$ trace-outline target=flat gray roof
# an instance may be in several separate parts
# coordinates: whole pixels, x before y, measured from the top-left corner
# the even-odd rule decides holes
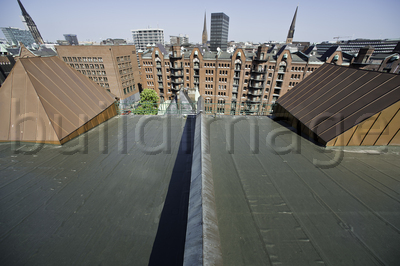
[[[234,149],[227,153],[226,125],[234,123],[234,118],[226,116],[220,119],[208,118],[211,123],[210,137],[210,147],[219,230],[224,265],[312,265],[316,264],[339,265],[375,265],[379,264],[398,265],[400,261],[400,165],[400,147],[388,147],[382,152],[383,147],[361,147],[353,148],[345,147],[342,160],[336,160],[322,168],[315,167],[314,161],[325,164],[339,154],[341,149],[335,150],[324,149],[303,138],[299,138],[295,133],[266,117],[252,118],[239,122],[234,125]],[[254,138],[250,137],[251,126],[247,121],[257,121],[259,128],[259,145],[252,145]],[[275,150],[285,147],[298,141],[299,153],[276,154]],[[253,154],[250,150],[252,146],[255,151],[258,146],[258,153]]]
[[[0,143],[0,239],[0,265],[147,265],[152,251],[177,155],[184,124],[183,118],[170,116],[170,129],[171,149],[159,152],[152,152],[143,148],[135,135],[138,126],[147,116],[119,116],[110,120],[62,146],[46,145],[38,152],[32,155],[14,154],[10,149],[10,143]],[[144,128],[144,142],[150,147],[155,147],[163,142],[163,121],[150,121]],[[88,137],[88,148],[87,153],[64,154],[84,140],[84,136]],[[103,132],[106,125],[108,126],[108,145],[102,145],[99,152],[99,132]],[[22,144],[20,152],[33,146]],[[180,207],[173,209],[178,213]]]
[[[39,152],[31,154],[15,153],[9,142],[0,145],[0,265],[168,265],[181,265],[183,258],[190,180],[195,122],[194,117],[164,116],[118,116],[61,146],[45,145]],[[219,235],[224,265],[308,265],[317,264],[340,265],[374,265],[378,264],[399,265],[400,256],[400,147],[349,147],[330,149],[320,147],[267,117],[223,116],[206,116],[204,123],[210,125],[210,150]],[[21,143],[18,152],[29,151],[33,146]],[[170,148],[161,145],[169,138]],[[293,150],[285,153],[285,147],[291,146]],[[82,148],[81,152],[71,152],[76,148]],[[108,142],[103,139],[108,131]],[[164,131],[164,124],[171,131]],[[208,134],[202,128],[201,134]]]

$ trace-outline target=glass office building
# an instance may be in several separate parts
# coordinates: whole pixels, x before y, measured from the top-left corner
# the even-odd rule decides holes
[[[211,51],[217,51],[218,46],[222,51],[227,51],[228,34],[229,28],[229,17],[225,14],[221,12],[222,13],[212,13],[211,16],[211,26],[210,43],[210,47]]]

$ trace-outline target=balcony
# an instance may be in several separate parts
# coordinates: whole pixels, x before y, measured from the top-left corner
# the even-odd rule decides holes
[[[237,87],[233,87],[232,91],[233,93],[237,93],[238,92],[238,88]]]
[[[162,75],[162,72],[157,72],[157,75]]]
[[[183,77],[183,73],[182,72],[174,73],[171,72],[171,77]]]
[[[177,84],[182,84],[185,82],[181,79],[174,79],[176,80],[172,80],[172,83]]]
[[[169,55],[169,58],[174,60],[178,59],[182,59],[182,55],[178,56],[179,55],[171,55],[173,54]]]
[[[263,95],[262,94],[262,92],[260,91],[250,91],[249,90],[248,95],[259,96]]]
[[[184,68],[181,66],[172,66],[169,68],[176,70],[181,70]]]
[[[268,57],[265,57],[261,59],[261,58],[256,57],[256,58],[253,59],[253,60],[261,62],[265,62],[268,61]]]
[[[250,84],[249,87],[250,88],[261,89],[264,87],[261,85],[254,85]]]
[[[261,99],[257,97],[255,97],[249,100],[251,101],[249,102],[254,103],[260,103],[261,101]]]
[[[265,70],[267,69],[263,70],[252,69],[251,72],[257,74],[265,73],[267,71]]]
[[[240,76],[236,76],[235,74],[234,79],[240,79]]]
[[[260,75],[255,75],[257,76],[251,76],[250,80],[251,79],[252,80],[256,80],[261,82],[265,82],[264,81],[263,77],[262,79]]]

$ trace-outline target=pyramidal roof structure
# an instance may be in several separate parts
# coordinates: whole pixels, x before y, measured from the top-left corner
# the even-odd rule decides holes
[[[71,68],[57,57],[31,57],[19,59],[0,89],[0,142],[16,141],[42,143],[61,144],[81,134],[116,115],[116,109],[112,95],[82,74]]]
[[[367,146],[400,145],[400,75],[373,71],[361,70],[326,63],[311,74],[303,81],[277,100],[273,115],[279,119],[286,120],[292,127],[296,128],[315,140],[326,146]]]

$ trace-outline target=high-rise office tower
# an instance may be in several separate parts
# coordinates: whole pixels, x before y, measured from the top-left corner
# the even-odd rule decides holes
[[[20,0],[18,0],[18,3],[20,7],[22,12],[23,22],[24,23],[31,33],[37,44],[44,44],[43,38],[42,37],[36,25],[33,20],[30,16],[26,11]]]
[[[35,41],[33,37],[29,30],[23,30],[18,28],[10,27],[2,27],[1,29],[9,44],[18,46],[20,42],[24,44],[27,47],[31,46]]]
[[[211,16],[211,26],[210,43],[210,47],[211,51],[217,51],[218,46],[222,51],[226,51],[227,49],[228,34],[229,28],[229,17],[225,14],[221,12],[219,13],[212,13]]]
[[[296,19],[298,7],[296,7],[296,10],[290,27],[287,38],[286,43],[288,44],[292,43],[294,35]]]
[[[206,19],[206,14],[205,12],[204,19],[204,23],[202,37],[202,44],[205,45],[207,44],[208,38],[207,30]]]
[[[146,49],[146,45],[160,44],[164,45],[164,34],[163,29],[140,29],[136,30],[132,30],[133,40],[137,50],[141,49],[142,50]]]
[[[73,34],[64,34],[65,40],[69,42],[70,45],[79,45],[78,38],[77,40],[77,35]]]

